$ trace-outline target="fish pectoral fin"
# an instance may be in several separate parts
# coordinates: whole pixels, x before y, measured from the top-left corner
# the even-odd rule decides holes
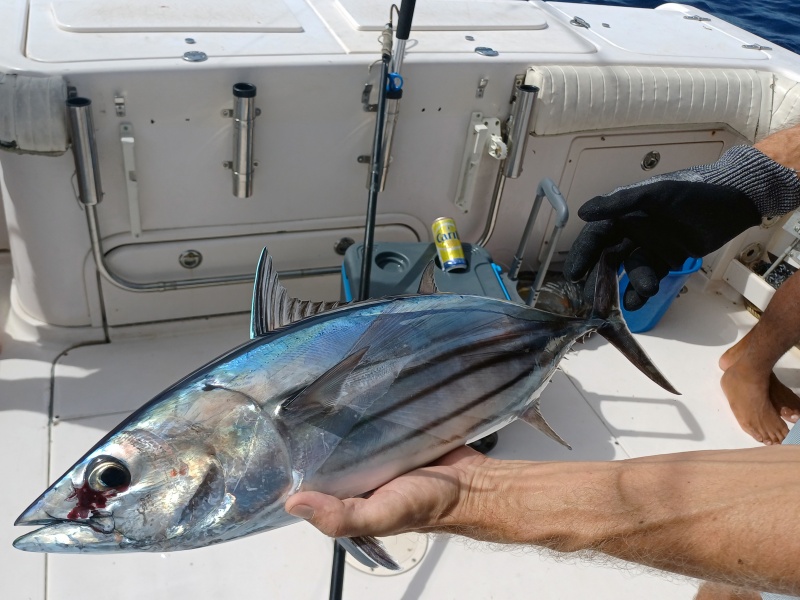
[[[335,365],[297,394],[284,401],[281,405],[282,409],[302,410],[309,409],[316,413],[331,408],[342,393],[342,387],[369,349],[369,347],[364,347],[350,355]]]
[[[434,266],[434,260],[429,261],[422,274],[418,290],[418,295],[430,295],[440,293],[435,281],[434,275],[435,271]]]
[[[541,413],[539,405],[539,401],[537,398],[525,412],[521,414],[518,418],[538,430],[542,432],[572,451],[572,447],[559,436],[546,421]]]
[[[398,563],[392,558],[383,545],[377,538],[369,536],[361,536],[349,538],[336,538],[337,543],[349,553],[360,563],[368,567],[373,568],[380,566],[390,570],[396,571],[401,569]]]
[[[255,339],[277,329],[307,317],[322,313],[337,307],[342,303],[337,301],[331,302],[317,302],[300,300],[290,297],[288,292],[279,279],[266,248],[264,248],[260,257],[255,276],[251,314],[251,338]]]

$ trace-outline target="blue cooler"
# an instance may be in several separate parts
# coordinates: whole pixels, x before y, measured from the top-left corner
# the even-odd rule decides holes
[[[658,293],[647,301],[643,307],[636,311],[628,311],[622,308],[622,314],[630,330],[635,333],[648,331],[656,325],[668,309],[673,300],[677,297],[690,275],[698,271],[702,265],[702,258],[688,258],[680,271],[670,271],[666,277],[661,280]],[[619,285],[621,298],[628,285],[629,278],[623,270]]]

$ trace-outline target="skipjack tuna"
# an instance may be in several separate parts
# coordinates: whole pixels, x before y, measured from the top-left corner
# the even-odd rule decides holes
[[[590,331],[598,331],[656,383],[677,394],[632,337],[620,315],[615,269],[603,258],[591,317],[584,319],[556,315],[511,302],[483,297],[437,293],[432,263],[426,269],[417,295],[360,302],[337,307],[332,303],[312,303],[291,299],[279,281],[265,250],[256,275],[251,331],[254,339],[187,376],[129,416],[49,488],[17,519],[16,525],[44,525],[13,542],[20,550],[50,552],[172,551],[202,547],[287,525],[298,520],[284,511],[286,498],[300,490],[317,490],[343,498],[361,495],[519,417],[561,442],[539,412],[539,395],[572,344]],[[363,563],[396,568],[396,564],[373,537],[339,541]]]

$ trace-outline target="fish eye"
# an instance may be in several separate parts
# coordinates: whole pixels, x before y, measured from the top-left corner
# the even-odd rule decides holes
[[[123,462],[113,457],[107,456],[99,456],[91,461],[86,470],[86,475],[85,479],[90,488],[99,492],[129,487],[131,480],[131,475],[129,470]]]

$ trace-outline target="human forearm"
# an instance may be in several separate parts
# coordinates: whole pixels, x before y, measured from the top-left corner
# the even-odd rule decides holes
[[[533,544],[561,551],[594,550],[623,559],[686,575],[763,590],[800,594],[800,578],[795,559],[800,553],[800,510],[791,500],[800,496],[800,449],[786,446],[732,451],[685,453],[607,463],[512,463],[476,474],[471,492],[448,519],[459,523],[468,536],[500,542]]]
[[[800,172],[800,125],[791,128],[776,132],[763,140],[755,144],[754,146],[773,160],[784,166]]]

